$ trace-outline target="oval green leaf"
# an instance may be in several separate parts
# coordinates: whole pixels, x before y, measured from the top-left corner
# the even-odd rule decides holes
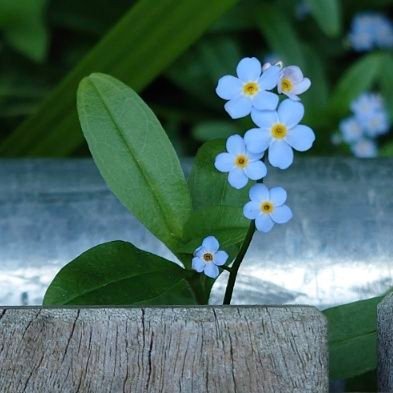
[[[134,305],[138,304],[159,305],[195,304],[193,293],[186,279],[187,275],[193,274],[165,259],[141,250],[129,243],[121,241],[115,241],[99,245],[85,252],[61,269],[50,285],[44,297],[44,305]]]
[[[78,92],[78,111],[83,131],[96,164],[109,187],[117,197],[129,210],[140,221],[155,235],[175,252],[183,233],[183,227],[190,213],[191,203],[189,192],[178,158],[165,132],[153,112],[133,90],[114,78],[103,74],[92,74],[81,82]]]

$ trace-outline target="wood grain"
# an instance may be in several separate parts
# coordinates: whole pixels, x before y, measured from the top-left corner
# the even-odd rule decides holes
[[[314,308],[297,306],[283,307],[243,306],[215,307],[107,308],[61,309],[35,308],[0,308],[0,393],[37,392],[136,392],[255,393],[316,393],[328,391],[326,334],[327,330],[324,317]]]
[[[378,353],[378,373],[377,371],[379,392],[393,392],[393,294],[392,294],[385,297],[383,301],[378,305],[377,314]]]

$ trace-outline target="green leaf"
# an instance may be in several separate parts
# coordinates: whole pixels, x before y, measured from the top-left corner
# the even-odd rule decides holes
[[[301,42],[298,37],[295,29],[286,13],[280,9],[277,5],[269,4],[265,2],[256,9],[256,13],[257,23],[265,39],[269,45],[271,50],[275,53],[287,64],[295,64],[301,67],[303,67],[305,63],[302,51]]]
[[[237,190],[230,186],[227,179],[228,175],[223,173],[218,172],[214,166],[215,157],[220,153],[225,151],[225,140],[217,140],[207,142],[200,148],[194,161],[194,164],[188,182],[191,194],[193,207],[195,211],[204,208],[222,206],[231,206],[236,207],[243,206],[248,200],[248,190],[253,182],[250,182],[250,185],[240,190]]]
[[[103,74],[92,74],[81,82],[78,92],[78,108],[82,129],[96,164],[109,187],[123,204],[155,235],[175,251],[183,236],[183,228],[191,210],[191,201],[186,182],[177,156],[165,132],[152,111],[133,90],[114,78]]]
[[[376,368],[376,328],[377,306],[382,299],[382,296],[355,302],[335,307],[328,309],[323,312],[328,319],[330,375],[331,379],[344,379],[356,376],[372,370]]]
[[[393,70],[393,56],[389,54],[385,54],[382,61],[383,66],[383,70],[379,74],[379,85],[384,99],[386,104],[386,107],[389,113],[390,118],[393,122],[393,73],[389,70]]]
[[[175,264],[165,259],[141,250],[129,243],[120,241],[115,241],[99,245],[85,252],[61,269],[52,282],[46,292],[44,299],[44,305],[134,305],[138,304],[159,305],[184,304],[195,304],[195,300],[190,286],[187,281],[187,276],[193,273],[181,268]]]
[[[0,148],[0,154],[4,156],[65,156],[75,151],[84,141],[78,122],[75,105],[75,93],[81,79],[93,72],[106,72],[124,81],[139,92],[147,85],[200,36],[218,17],[235,4],[237,0],[212,0],[202,5],[199,0],[180,1],[176,0],[161,0],[152,4],[151,0],[139,0],[109,33],[87,55],[80,63],[45,100],[37,113],[26,121],[5,140]]]
[[[216,121],[212,120],[212,121],[201,122],[195,126],[192,132],[195,139],[202,141],[217,139],[225,139],[234,134],[239,130],[237,128],[233,122],[225,121]]]
[[[306,0],[310,8],[312,14],[322,30],[329,36],[334,37],[339,35],[341,31],[342,20],[341,16],[341,2],[338,0]]]
[[[330,112],[338,118],[344,116],[349,110],[350,102],[357,97],[363,92],[371,87],[376,80],[383,65],[384,56],[379,53],[373,53],[362,57],[349,68],[344,73],[337,85],[331,97]]]
[[[46,55],[48,43],[48,37],[46,28],[44,22],[44,12],[47,4],[47,0],[2,0],[0,3],[0,30],[4,30],[4,36],[6,41],[17,50],[25,55],[35,61],[43,61]]]

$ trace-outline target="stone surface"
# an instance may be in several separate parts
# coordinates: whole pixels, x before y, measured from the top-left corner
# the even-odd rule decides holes
[[[321,308],[378,295],[393,286],[391,224],[393,216],[393,188],[386,185],[393,176],[393,159],[360,160],[349,158],[296,158],[293,167],[286,171],[271,171],[267,180],[268,186],[280,185],[288,189],[288,204],[293,208],[294,218],[288,225],[276,226],[270,234],[256,234],[242,267],[234,295],[235,304],[311,304]],[[0,304],[14,305],[25,304],[40,304],[46,287],[59,269],[82,252],[98,243],[118,239],[130,241],[139,247],[173,259],[168,250],[139,224],[114,197],[104,184],[91,160],[0,160]],[[215,285],[211,303],[221,303],[226,277],[224,273]]]
[[[378,350],[378,386],[380,392],[393,392],[393,294],[392,294],[385,297],[383,301],[378,306]]]
[[[5,393],[61,392],[65,393],[90,392],[99,393],[103,392],[196,393],[327,393],[328,378],[325,318],[315,309],[310,307],[220,307],[169,308],[59,309],[18,308],[14,309],[0,309],[0,392]]]

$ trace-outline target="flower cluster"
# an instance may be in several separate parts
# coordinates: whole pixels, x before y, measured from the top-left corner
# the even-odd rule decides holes
[[[240,134],[230,136],[226,142],[226,151],[217,155],[214,165],[217,170],[228,175],[228,183],[237,190],[245,187],[249,181],[261,181],[267,174],[267,168],[263,159],[266,151],[268,161],[274,168],[287,169],[293,162],[294,155],[293,150],[304,151],[310,149],[315,139],[314,131],[309,127],[300,123],[304,115],[304,107],[299,98],[311,85],[310,79],[304,77],[300,68],[294,65],[283,67],[282,62],[261,64],[257,58],[243,58],[236,67],[236,76],[227,75],[220,78],[216,90],[217,95],[227,101],[223,107],[233,120],[250,115],[255,127],[246,131],[243,138]],[[288,193],[281,187],[269,188],[262,184],[254,184],[249,191],[250,200],[243,208],[243,213],[246,218],[255,221],[256,229],[262,232],[269,232],[275,224],[287,223],[292,217],[292,210],[285,204]],[[223,266],[228,256],[216,258],[219,246],[218,242],[210,245],[205,244],[208,239],[216,239],[211,236],[203,241],[202,245],[195,250],[193,262],[194,269],[214,278],[219,274],[218,266]],[[285,97],[280,103],[280,95]]]
[[[342,141],[346,142],[350,146],[351,150],[355,156],[361,158],[374,157],[378,154],[376,139],[379,136],[387,133],[390,127],[388,114],[385,108],[383,99],[379,94],[371,93],[364,93],[351,103],[352,115],[342,120],[339,125]]]
[[[379,13],[367,12],[363,13],[357,14],[352,21],[351,30],[348,36],[350,44],[355,51],[369,51],[376,48],[385,49],[393,48],[393,24],[387,17]]]

